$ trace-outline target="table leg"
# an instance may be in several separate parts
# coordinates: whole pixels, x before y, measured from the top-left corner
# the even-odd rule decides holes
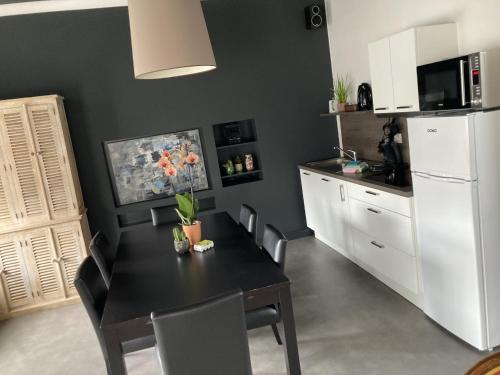
[[[108,375],[126,375],[127,372],[122,350],[121,342],[117,333],[115,329],[104,329],[103,332],[107,355],[106,361],[107,371]]]
[[[290,290],[290,286],[282,289],[279,294],[280,302],[280,308],[282,323],[281,321],[282,330],[284,334],[283,347],[284,345],[285,356],[288,375],[300,375],[301,373],[300,362],[297,341],[294,317]]]

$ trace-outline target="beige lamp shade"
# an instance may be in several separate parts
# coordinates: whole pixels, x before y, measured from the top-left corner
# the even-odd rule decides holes
[[[140,79],[156,79],[201,73],[215,69],[216,64],[202,9],[200,0],[129,0],[128,3],[135,78]]]

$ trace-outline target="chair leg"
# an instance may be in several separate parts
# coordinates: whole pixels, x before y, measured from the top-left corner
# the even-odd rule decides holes
[[[273,332],[275,336],[276,342],[277,340],[278,345],[282,345],[282,341],[276,324],[273,324],[272,327]]]

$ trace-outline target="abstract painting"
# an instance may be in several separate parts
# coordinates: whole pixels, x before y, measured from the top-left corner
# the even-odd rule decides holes
[[[133,139],[105,142],[104,145],[117,206],[172,196],[178,193],[186,192],[190,190],[189,178],[191,173],[194,191],[205,190],[209,188],[199,131],[195,129],[168,134],[151,136]],[[190,168],[178,168],[174,176],[168,176],[165,170],[159,166],[159,162],[165,152],[173,154],[178,158],[182,158],[189,153],[194,153],[199,156],[199,161]]]

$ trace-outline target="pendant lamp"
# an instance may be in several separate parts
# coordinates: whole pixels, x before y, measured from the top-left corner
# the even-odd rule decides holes
[[[135,79],[159,79],[200,73],[216,69],[216,64],[200,0],[128,0],[130,27]]]

